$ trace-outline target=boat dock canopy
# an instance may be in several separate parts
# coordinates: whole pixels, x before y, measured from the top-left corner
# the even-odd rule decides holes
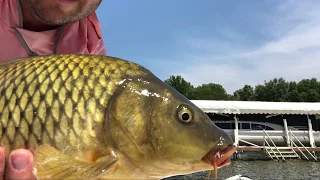
[[[320,115],[320,103],[316,103],[294,102],[272,102],[250,101],[231,101],[209,100],[190,100],[203,111],[207,113],[228,114],[288,114],[311,115]]]

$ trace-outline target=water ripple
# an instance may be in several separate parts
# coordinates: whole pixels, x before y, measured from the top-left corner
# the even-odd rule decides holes
[[[218,179],[222,180],[235,175],[240,174],[245,175],[249,177],[254,180],[320,180],[320,162],[312,162],[297,160],[288,160],[287,162],[269,161],[244,161],[236,160],[238,161],[233,161],[231,165],[221,168],[218,172]],[[191,180],[206,179],[207,175],[207,172],[196,173],[191,175],[181,176],[177,176],[169,178],[166,178],[166,180]]]

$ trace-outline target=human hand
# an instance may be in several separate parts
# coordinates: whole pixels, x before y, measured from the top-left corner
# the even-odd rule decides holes
[[[33,155],[29,150],[23,149],[18,149],[14,151],[10,154],[6,165],[4,150],[4,149],[0,147],[0,180],[6,179],[29,180],[35,180],[35,178],[32,171],[33,171],[33,163],[34,159]]]

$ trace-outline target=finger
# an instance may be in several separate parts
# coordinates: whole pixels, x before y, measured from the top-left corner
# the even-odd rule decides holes
[[[5,165],[5,160],[4,149],[0,147],[0,180],[3,180],[4,179]]]
[[[32,153],[29,151],[25,149],[19,149],[12,152],[9,157],[8,166],[6,170],[6,179],[12,179],[31,180],[35,179],[35,178],[32,171],[33,171],[33,163],[34,159]]]

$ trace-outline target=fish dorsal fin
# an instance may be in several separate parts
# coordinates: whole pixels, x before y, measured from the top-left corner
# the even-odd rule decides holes
[[[93,162],[82,161],[61,152],[57,150],[53,147],[49,145],[44,144],[44,145],[39,146],[35,153],[34,174],[38,180],[45,179],[95,179],[99,177],[111,167],[113,163],[117,162],[117,157],[113,155],[100,157],[97,161]]]

